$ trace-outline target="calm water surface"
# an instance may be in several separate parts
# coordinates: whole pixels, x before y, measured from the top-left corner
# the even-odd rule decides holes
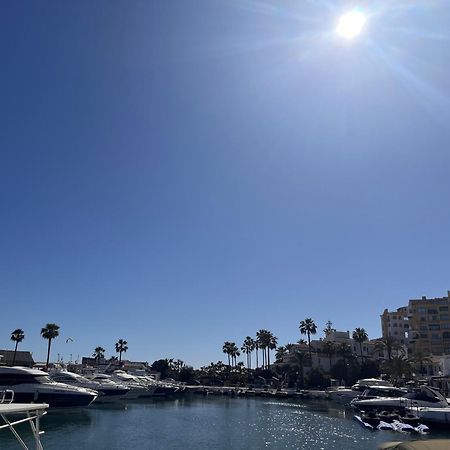
[[[126,404],[92,406],[87,409],[50,411],[41,423],[45,432],[43,440],[45,450],[56,450],[105,449],[112,450],[157,449],[196,450],[211,449],[218,450],[241,449],[303,449],[307,450],[332,449],[352,450],[361,449],[376,449],[381,442],[396,440],[407,440],[410,436],[397,433],[380,431],[372,432],[363,429],[340,409],[329,402],[311,402],[277,401],[266,399],[250,399],[219,397],[194,397],[176,400],[138,401]],[[3,429],[0,433],[0,448],[6,450],[20,448]],[[449,437],[434,432],[431,437]]]

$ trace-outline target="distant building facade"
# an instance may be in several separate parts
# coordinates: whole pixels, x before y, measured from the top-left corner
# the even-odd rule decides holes
[[[413,299],[409,300],[408,306],[402,307],[393,312],[385,310],[381,316],[381,321],[383,338],[390,337],[394,338],[407,347],[408,353],[412,355],[421,353],[425,355],[432,355],[437,356],[450,355],[450,291],[448,291],[446,296],[438,298],[428,298],[424,296],[419,299]]]

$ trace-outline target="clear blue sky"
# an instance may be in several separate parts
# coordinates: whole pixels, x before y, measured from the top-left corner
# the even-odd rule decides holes
[[[272,0],[118,1],[8,1],[0,6],[0,155],[0,348],[11,348],[10,332],[18,326],[26,331],[23,349],[30,349],[38,361],[45,358],[46,344],[38,332],[47,321],[61,325],[61,337],[54,342],[54,355],[88,355],[100,344],[111,355],[117,338],[129,340],[128,358],[152,361],[161,357],[175,357],[197,366],[224,358],[220,348],[225,340],[241,341],[261,328],[272,330],[282,344],[299,340],[298,321],[312,316],[321,331],[329,318],[340,331],[364,326],[372,339],[381,335],[379,316],[385,308],[396,308],[421,295],[442,296],[450,289],[449,264],[450,234],[450,126],[450,3],[446,0],[356,1],[370,17],[362,36],[347,42],[333,32],[339,15],[350,7],[349,2]]]

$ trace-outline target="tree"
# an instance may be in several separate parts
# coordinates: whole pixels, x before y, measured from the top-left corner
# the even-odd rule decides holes
[[[233,366],[236,367],[236,358],[241,355],[240,354],[239,348],[237,346],[234,342],[231,342],[230,349],[230,353],[231,359],[233,363]]]
[[[99,363],[100,359],[104,358],[104,355],[106,350],[100,346],[99,346],[95,348],[92,357],[96,359],[97,364]]]
[[[241,349],[245,355],[246,353],[247,361],[247,368],[251,370],[251,354],[255,348],[255,341],[249,336],[248,335],[245,339],[241,348]]]
[[[166,378],[170,368],[168,359],[159,359],[161,360],[154,361],[151,366],[151,368],[155,371],[160,373],[162,379]]]
[[[267,363],[266,350],[269,344],[270,340],[269,331],[264,329],[262,329],[257,332],[257,340],[259,349],[261,349],[263,358],[262,359],[262,365],[263,369],[266,368]]]
[[[403,356],[396,356],[391,359],[385,362],[382,367],[384,372],[390,375],[391,381],[398,382],[402,378],[407,377],[405,378],[410,378],[412,374],[412,367],[409,361]]]
[[[127,341],[122,339],[119,339],[117,343],[115,345],[115,349],[118,354],[119,352],[119,362],[121,362],[122,353],[126,352],[128,350]]]
[[[424,374],[424,365],[427,364],[427,365],[432,364],[432,359],[428,356],[421,350],[416,350],[410,359],[410,362],[414,363],[415,365],[419,365],[420,369],[420,373],[422,377]]]
[[[230,361],[231,355],[231,351],[232,343],[228,341],[226,341],[223,346],[222,349],[223,353],[224,353],[227,355],[228,359],[228,366],[231,367],[231,359]]]
[[[274,336],[272,332],[269,332],[268,336],[267,355],[267,367],[269,370],[270,366],[270,350],[275,350],[277,347],[278,340],[277,337]]]
[[[287,350],[285,346],[279,346],[276,351],[275,357],[277,363],[281,363],[283,361],[283,357],[287,352]]]
[[[308,357],[306,353],[301,351],[297,351],[299,352],[295,352],[294,366],[297,368],[300,373],[300,378],[302,388],[304,385],[304,368],[307,357]],[[296,381],[297,383],[298,381],[298,376],[297,374]]]
[[[375,349],[378,351],[383,352],[383,357],[385,352],[387,353],[388,359],[389,360],[391,360],[394,352],[396,352],[398,357],[398,353],[402,348],[400,344],[399,344],[397,340],[390,336],[387,336],[389,337],[379,339],[375,344]]]
[[[359,343],[360,348],[360,352],[361,362],[363,361],[362,344],[364,342],[368,340],[368,335],[364,328],[356,328],[353,332],[352,336],[353,340],[354,340]]]
[[[41,333],[40,333],[43,338],[48,340],[48,348],[47,353],[46,368],[48,369],[49,362],[50,356],[51,344],[52,340],[59,336],[59,331],[60,327],[57,325],[53,323],[47,323],[46,326],[41,329]]]
[[[310,361],[311,359],[312,361],[311,348],[311,343],[310,336],[311,334],[315,335],[317,331],[317,327],[314,321],[310,318],[306,318],[306,319],[301,321],[299,327],[301,334],[307,334]]]
[[[329,361],[329,367],[331,371],[332,363],[332,358],[333,356],[336,352],[336,348],[335,344],[331,341],[325,341],[323,344],[323,348],[324,352],[328,355]]]
[[[23,341],[25,337],[24,332],[22,329],[15,329],[11,334],[11,341],[15,342],[15,346],[12,364],[13,366],[15,363],[16,356],[18,345],[19,343]]]

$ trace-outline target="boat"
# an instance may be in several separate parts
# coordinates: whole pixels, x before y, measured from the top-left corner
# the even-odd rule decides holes
[[[377,387],[381,386],[386,387],[394,387],[390,382],[383,380],[375,378],[365,378],[357,381],[351,388],[342,386],[340,386],[327,390],[329,399],[334,401],[338,403],[349,403],[353,399],[361,395],[367,388],[372,387]]]
[[[98,396],[97,391],[56,382],[52,380],[47,373],[40,370],[16,366],[14,367],[0,367],[0,390],[14,390],[14,401],[18,403],[28,403],[33,402],[45,403],[53,407],[89,406]]]
[[[413,407],[426,406],[436,408],[444,408],[449,407],[447,400],[436,390],[426,386],[422,386],[407,393],[403,390],[395,390],[395,388],[383,389],[379,386],[376,390],[380,396],[376,396],[375,389],[371,388],[367,389],[360,398],[352,399],[351,404],[352,406],[364,411],[373,410],[386,410],[397,409],[401,411],[408,407]]]
[[[450,439],[434,439],[432,440],[422,440],[412,441],[398,442],[400,441],[392,442],[388,442],[381,444],[378,448],[378,450],[448,450],[450,447]]]
[[[26,443],[15,426],[27,422],[30,424],[33,441],[33,447],[37,450],[43,450],[43,446],[40,438],[43,433],[40,428],[40,420],[47,412],[49,405],[45,403],[14,403],[14,391],[8,389],[0,392],[0,416],[4,423],[0,425],[0,430],[9,429],[21,447],[26,450],[31,449]]]
[[[94,390],[98,392],[98,396],[95,402],[106,402],[115,401],[121,399],[129,392],[130,388],[120,384],[116,383],[111,380],[96,380],[98,381],[91,380],[81,375],[64,370],[57,370],[50,372],[50,378],[54,381],[71,385]]]
[[[443,408],[429,407],[413,407],[408,409],[408,411],[412,412],[418,416],[422,422],[433,427],[443,427],[447,428],[450,427],[450,407]]]
[[[124,379],[101,373],[95,373],[87,376],[90,380],[102,383],[109,383],[113,385],[118,383],[126,386],[129,390],[123,399],[134,399],[141,398],[145,397],[148,392],[147,387],[138,382]]]

